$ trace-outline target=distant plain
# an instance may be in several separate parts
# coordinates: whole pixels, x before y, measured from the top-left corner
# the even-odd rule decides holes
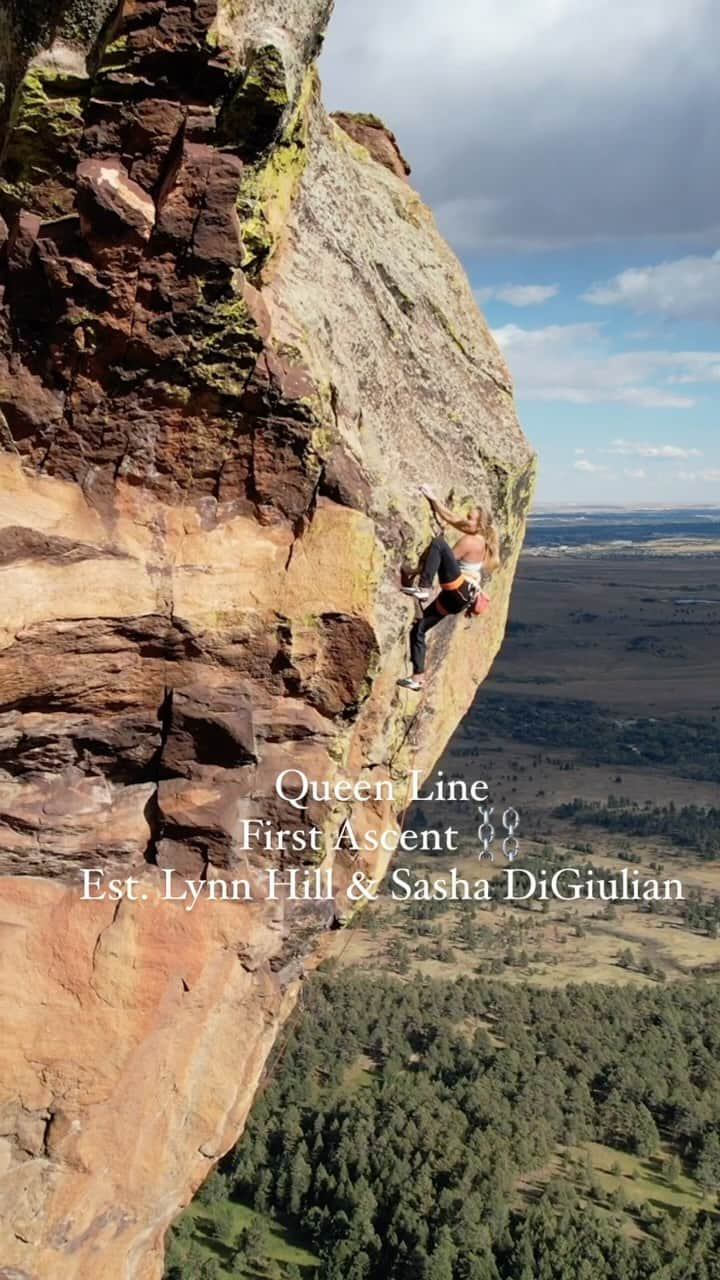
[[[533,521],[516,580],[506,641],[489,678],[438,765],[446,775],[488,780],[500,837],[502,811],[512,805],[520,812],[521,857],[568,866],[599,865],[611,872],[628,865],[643,875],[681,878],[689,894],[705,904],[720,903],[720,842],[712,828],[702,852],[667,833],[629,834],[586,820],[585,807],[617,805],[623,815],[653,811],[661,828],[667,807],[720,808],[720,564],[720,510],[692,512],[543,513]],[[339,936],[334,948],[343,965],[359,965],[441,975],[487,973],[505,980],[556,984],[582,980],[644,983],[720,972],[720,929],[690,925],[685,912],[667,904],[653,911],[634,903],[620,903],[610,912],[598,901],[500,904],[431,904],[421,928],[406,904],[385,898],[358,919],[351,941]],[[505,864],[497,844],[495,864],[478,860],[477,825],[481,817],[470,803],[453,809],[453,817],[465,833],[463,857],[426,858],[416,870],[440,877],[455,862],[468,877],[492,875]],[[412,820],[440,828],[448,823],[448,805],[425,804]],[[584,804],[580,817],[557,816],[558,807],[578,799]],[[658,540],[670,537],[672,554],[655,555]],[[617,537],[634,537],[631,548],[618,549]]]

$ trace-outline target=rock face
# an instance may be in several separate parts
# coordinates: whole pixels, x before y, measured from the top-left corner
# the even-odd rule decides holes
[[[378,117],[368,113],[333,112],[331,118],[352,138],[367,149],[371,156],[400,178],[406,178],[411,172],[410,166],[401,151],[395,136]]]
[[[386,866],[329,849],[339,825],[358,807],[311,803],[302,816],[274,790],[281,769],[302,769],[311,779],[393,780],[397,804],[375,815],[379,826],[395,820],[410,767],[428,772],[486,674],[501,640],[534,465],[515,418],[509,378],[455,259],[388,149],[322,111],[315,64],[331,0],[124,0],[123,4],[4,0],[2,73],[6,85],[0,199],[6,230],[0,265],[0,992],[4,1033],[0,1057],[0,1275],[22,1280],[160,1277],[164,1229],[240,1131],[275,1036],[296,995],[300,963],[322,954],[323,933],[349,910],[345,890],[355,869],[380,877]],[[411,604],[397,593],[399,562],[419,551],[431,529],[416,487],[430,478],[444,494],[491,504],[502,533],[503,562],[482,620],[448,622],[431,641],[431,679],[421,704],[394,686],[405,667]],[[334,901],[268,899],[266,869],[302,861],[240,844],[241,821],[255,816],[283,828],[317,824],[328,840],[314,860],[334,869]],[[253,901],[184,903],[161,898],[163,869],[196,879],[247,878]],[[83,867],[136,883],[119,901],[81,899]]]

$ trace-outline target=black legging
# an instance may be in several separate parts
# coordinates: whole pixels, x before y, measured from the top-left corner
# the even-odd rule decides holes
[[[452,548],[443,536],[437,535],[431,541],[422,558],[419,582],[420,587],[425,588],[431,587],[437,575],[441,587],[456,580],[463,573]]]
[[[470,586],[465,580],[459,586],[449,588],[444,585],[455,582],[462,577],[462,571],[452,549],[443,537],[436,536],[426,552],[420,577],[420,587],[427,588],[431,586],[437,573],[440,583],[441,591],[434,601],[424,610],[421,618],[413,625],[410,636],[410,649],[413,671],[416,675],[424,672],[426,652],[426,634],[449,615],[456,615],[467,609],[471,601]]]

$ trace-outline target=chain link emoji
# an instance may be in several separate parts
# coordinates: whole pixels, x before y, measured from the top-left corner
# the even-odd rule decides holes
[[[502,848],[504,856],[511,862],[519,855],[519,839],[515,833],[520,821],[519,813],[514,808],[510,807],[503,814],[502,820],[503,826],[508,833],[503,840]]]
[[[484,810],[480,808],[478,811],[482,817],[482,821],[478,828],[478,837],[482,843],[482,849],[478,856],[481,859],[487,856],[492,861],[494,861],[494,854],[491,847],[492,842],[495,836],[495,829],[490,820],[494,810],[492,807]]]

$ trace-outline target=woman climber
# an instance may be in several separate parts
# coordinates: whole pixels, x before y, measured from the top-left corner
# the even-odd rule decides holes
[[[447,616],[456,615],[470,608],[476,595],[482,586],[484,572],[490,574],[499,566],[499,538],[489,513],[479,506],[473,507],[467,515],[457,515],[443,506],[429,486],[422,486],[420,492],[426,497],[438,519],[461,532],[461,537],[452,548],[443,536],[436,536],[429,545],[416,568],[403,571],[403,591],[425,606],[422,616],[415,621],[410,634],[410,654],[414,675],[398,679],[398,685],[416,691],[423,689],[427,633]],[[431,603],[427,604],[436,574],[439,580],[440,592]],[[420,579],[417,586],[412,585],[416,577]]]

